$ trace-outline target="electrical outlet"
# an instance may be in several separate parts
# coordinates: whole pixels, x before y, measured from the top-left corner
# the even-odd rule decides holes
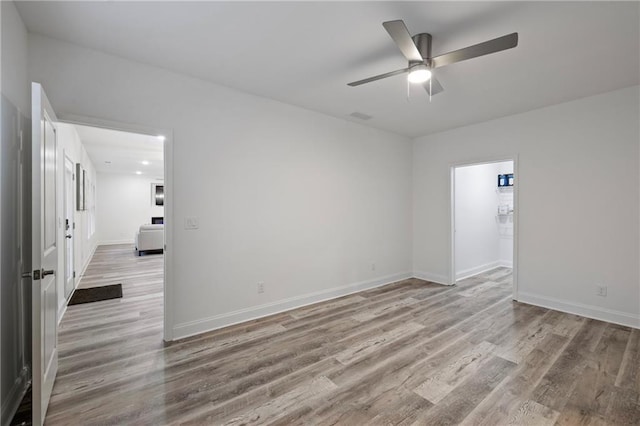
[[[604,297],[608,296],[607,295],[607,287],[605,286],[600,285],[596,285],[596,295]]]
[[[199,227],[199,219],[196,217],[185,217],[184,224],[184,229],[198,229]]]
[[[257,285],[257,292],[260,293],[264,293],[264,282],[258,282]]]

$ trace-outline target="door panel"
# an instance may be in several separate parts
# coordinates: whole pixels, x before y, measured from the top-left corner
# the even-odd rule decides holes
[[[43,178],[44,196],[42,221],[43,225],[44,245],[44,256],[57,249],[56,242],[56,165],[56,153],[57,137],[55,128],[47,111],[43,111],[44,118],[43,122],[44,128],[44,137],[42,141],[42,148],[44,155],[44,174]]]
[[[64,263],[65,267],[64,276],[64,298],[68,299],[75,286],[75,280],[73,275],[74,265],[73,240],[74,232],[73,225],[75,204],[74,203],[74,164],[69,158],[65,158],[64,183],[64,215],[65,219],[63,225],[65,230],[64,247],[65,259]]]
[[[56,189],[56,173],[57,131],[55,123],[56,117],[41,86],[32,82],[32,262],[33,266],[32,279],[33,284],[32,295],[32,357],[33,379],[32,383],[33,397],[32,413],[34,426],[43,424],[57,371],[57,289],[55,275],[58,262],[58,253],[56,209],[57,198]]]

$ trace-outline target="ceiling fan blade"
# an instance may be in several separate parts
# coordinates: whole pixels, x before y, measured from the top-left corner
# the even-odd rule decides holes
[[[432,96],[437,94],[443,91],[444,89],[440,82],[432,75],[430,79],[422,84],[426,91],[426,92]]]
[[[402,20],[397,20],[393,21],[387,21],[382,24],[408,61],[422,61],[424,60],[421,55],[412,39],[412,38],[406,26]]]
[[[352,87],[353,87],[372,82],[374,81],[401,74],[408,72],[409,68],[404,68],[406,69],[402,69],[382,74],[371,77],[361,80],[349,83],[347,84]]]
[[[481,43],[441,55],[432,58],[433,68],[436,68],[473,58],[489,54],[516,47],[518,43],[518,33],[513,33],[485,42]]]

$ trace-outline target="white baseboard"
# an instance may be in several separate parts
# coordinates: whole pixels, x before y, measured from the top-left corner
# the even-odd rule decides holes
[[[66,312],[70,298],[64,302],[62,307],[59,309],[58,314],[57,323],[59,327],[63,317]],[[70,297],[72,296],[75,290],[74,288],[74,291],[71,292]]]
[[[132,239],[122,239],[120,240],[115,240],[99,241],[97,245],[111,245],[130,244],[134,244],[136,240]]]
[[[499,261],[496,261],[466,269],[456,273],[456,281],[462,280],[491,270],[501,266]]]
[[[73,295],[76,289],[78,288],[86,270],[88,267],[96,250],[98,245],[96,244],[87,258],[84,264],[80,273],[76,275],[76,279],[74,283],[74,288],[67,298],[58,312],[58,325],[59,325],[66,312],[68,305],[69,301]]]
[[[239,323],[287,311],[309,305],[385,285],[412,277],[411,272],[405,272],[382,277],[372,280],[359,282],[290,298],[257,306],[218,315],[200,320],[175,325],[173,329],[173,340],[176,340],[211,331]]]
[[[635,328],[640,328],[640,315],[609,309],[592,305],[588,305],[544,296],[541,296],[525,292],[518,291],[517,301],[550,309],[608,322]]]
[[[98,244],[97,244],[92,248],[91,252],[85,261],[85,262],[79,274],[77,274],[77,280],[75,283],[75,289],[77,289],[88,267],[97,248]]]
[[[501,260],[498,262],[498,266],[500,267],[513,268],[513,262],[511,261],[505,260]]]
[[[4,425],[8,425],[11,421],[21,402],[28,388],[29,380],[29,370],[26,366],[22,370],[7,395],[3,395],[0,417],[0,424]]]
[[[413,271],[413,277],[416,278],[435,283],[443,285],[450,285],[448,276],[431,273],[427,272],[419,271]]]

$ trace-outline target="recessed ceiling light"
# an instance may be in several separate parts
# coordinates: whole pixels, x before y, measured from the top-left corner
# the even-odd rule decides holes
[[[141,175],[143,173],[141,171],[137,171],[135,172],[137,175]]]
[[[149,162],[150,161],[145,160],[141,161],[141,164],[144,165],[148,165],[151,163]]]
[[[368,120],[372,118],[370,115],[359,112],[354,112],[350,114],[350,116],[363,120]]]

